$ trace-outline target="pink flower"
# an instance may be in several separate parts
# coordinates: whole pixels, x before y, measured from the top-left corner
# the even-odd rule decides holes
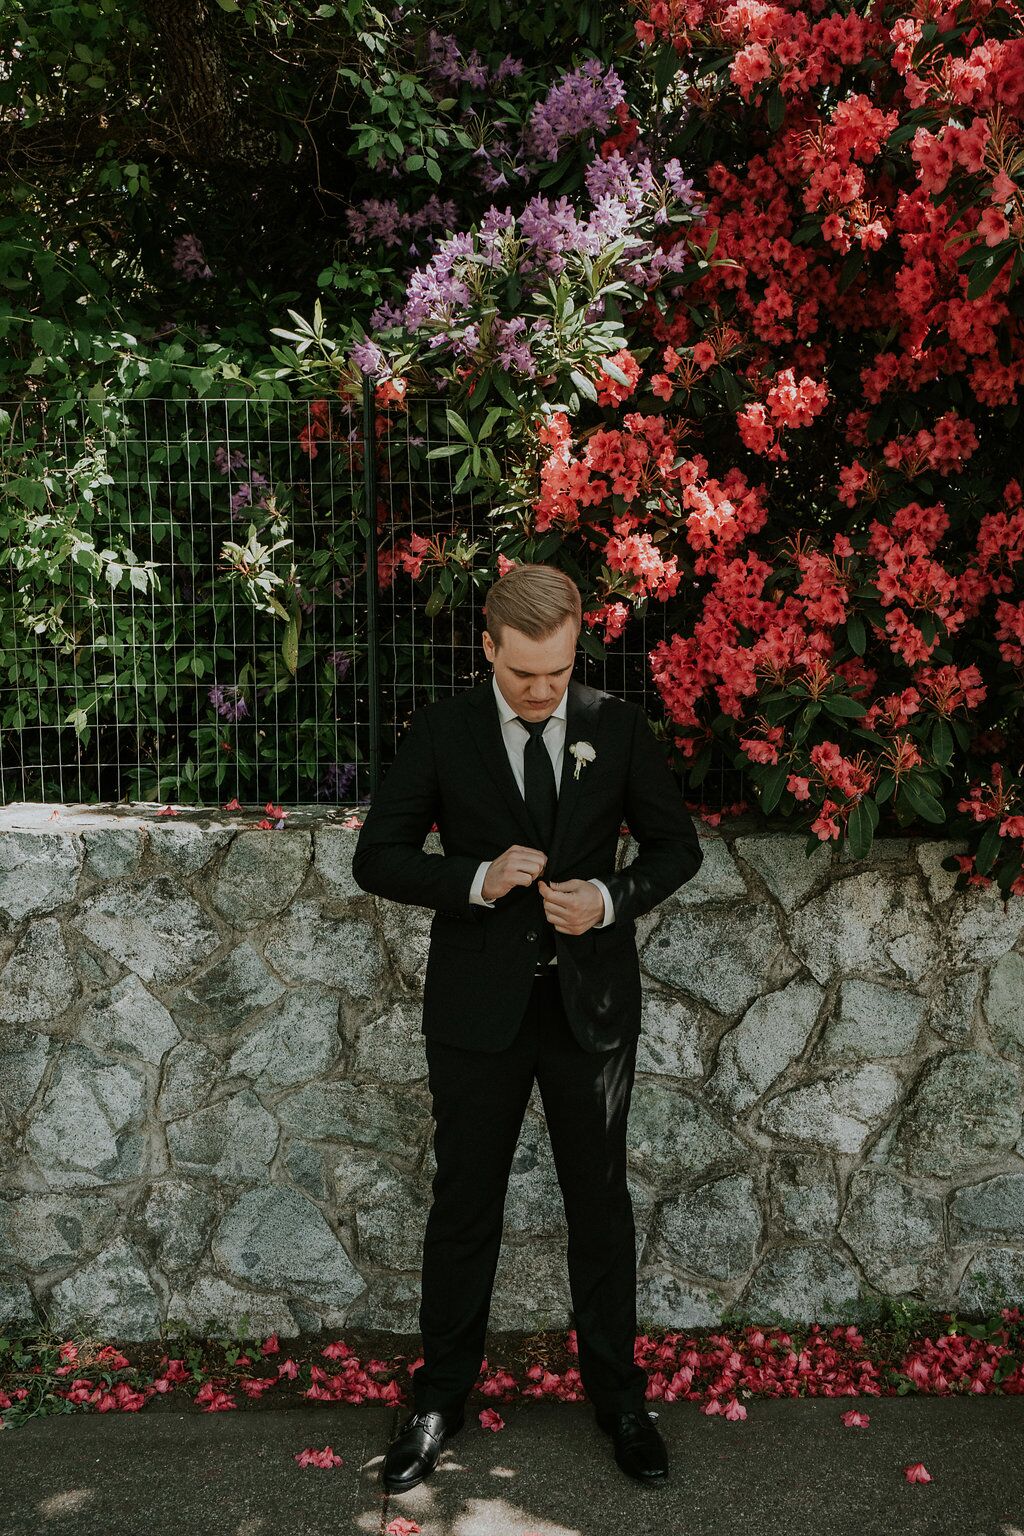
[[[300,1453],[296,1453],[294,1458],[302,1468],[313,1466],[324,1469],[331,1468],[343,1464],[343,1458],[336,1454],[328,1444],[322,1449],[307,1448]]]
[[[342,1358],[346,1358],[352,1354],[350,1347],[342,1341],[336,1340],[328,1344],[321,1352],[324,1356],[332,1360]]]
[[[1009,225],[1001,209],[996,206],[992,205],[985,209],[981,216],[977,229],[978,234],[983,237],[988,247],[993,247],[999,244],[1009,236]]]
[[[904,1469],[904,1475],[907,1482],[912,1483],[924,1483],[932,1481],[931,1474],[928,1472],[923,1463],[918,1463],[906,1466]]]
[[[483,1428],[496,1432],[505,1427],[505,1422],[495,1409],[487,1408],[480,1411],[478,1415],[479,1422]]]

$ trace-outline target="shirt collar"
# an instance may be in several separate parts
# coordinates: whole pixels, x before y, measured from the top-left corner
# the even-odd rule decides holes
[[[516,718],[516,710],[508,704],[501,692],[496,680],[496,675],[492,667],[492,685],[502,724]],[[564,721],[566,717],[568,687],[566,687],[560,700],[548,718],[558,718]]]

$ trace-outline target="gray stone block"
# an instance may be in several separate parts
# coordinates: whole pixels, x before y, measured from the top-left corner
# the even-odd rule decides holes
[[[0,838],[0,910],[16,923],[31,915],[49,912],[73,900],[83,860],[82,844],[78,838],[63,833],[23,832],[12,830]]]
[[[838,989],[835,1010],[812,1054],[813,1063],[867,1060],[908,1056],[915,1046],[928,1009],[926,999],[905,989],[856,977],[842,980]]]
[[[943,1234],[942,1202],[912,1187],[884,1168],[865,1168],[853,1174],[839,1231],[867,1277],[883,1294],[896,1295],[913,1292],[919,1285],[923,1265],[931,1264],[941,1253]]]
[[[311,833],[297,828],[287,828],[280,832],[264,829],[238,831],[227,850],[211,892],[212,901],[218,912],[237,929],[245,928],[286,910],[300,889],[310,863],[311,851]]]
[[[1021,1134],[1020,1073],[1011,1065],[975,1050],[942,1052],[926,1061],[901,1113],[888,1160],[908,1173],[949,1179],[975,1167],[990,1165],[1004,1157]]]
[[[858,1067],[844,1068],[783,1092],[768,1100],[759,1112],[758,1123],[767,1132],[782,1141],[813,1142],[840,1153],[860,1153],[872,1133],[887,1117],[897,1104],[902,1087],[899,1077],[885,1066],[866,1064]]]
[[[274,1117],[251,1090],[245,1089],[174,1121],[167,1128],[167,1143],[172,1163],[176,1171],[226,1181],[258,1180],[265,1177],[277,1146],[279,1130]]]
[[[73,1041],[63,1047],[49,1084],[29,1123],[25,1144],[51,1188],[94,1186],[127,1182],[145,1175],[148,1163],[148,1081],[143,1067],[108,1061]]]
[[[74,1274],[53,1287],[47,1301],[47,1309],[52,1325],[66,1336],[75,1333],[91,1335],[105,1341],[115,1339],[134,1341],[151,1339],[158,1334],[160,1319],[160,1300],[138,1255],[124,1238],[118,1236],[96,1257]]]
[[[220,941],[216,928],[200,906],[168,876],[160,875],[148,880],[112,882],[82,903],[72,922],[76,929],[129,970],[159,987],[184,979],[217,949]]]
[[[658,1210],[653,1249],[670,1265],[706,1277],[726,1281],[744,1278],[751,1270],[762,1230],[761,1208],[752,1178],[748,1173],[728,1176],[688,1190],[663,1203]]]
[[[347,1252],[315,1204],[294,1190],[277,1187],[260,1187],[243,1192],[226,1210],[211,1238],[214,1262],[225,1269],[231,1279],[241,1281],[255,1289],[321,1301],[345,1309],[363,1288],[363,1281]]]
[[[21,935],[14,950],[0,974],[0,1023],[51,1025],[80,996],[81,986],[71,962],[57,918],[45,918],[31,922]]]
[[[765,1326],[775,1321],[832,1324],[856,1320],[860,1291],[858,1276],[853,1268],[842,1256],[823,1245],[803,1244],[771,1249],[765,1254],[751,1280],[739,1299],[739,1306],[754,1322]]]
[[[785,987],[754,1000],[740,1021],[720,1042],[716,1069],[704,1088],[708,1099],[722,1110],[735,1115],[749,1108],[802,1053],[814,1028],[825,993],[823,988],[811,979],[793,980]]]

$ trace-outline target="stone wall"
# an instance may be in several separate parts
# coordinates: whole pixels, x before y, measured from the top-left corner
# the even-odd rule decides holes
[[[371,898],[352,882],[348,812],[296,809],[282,831],[258,830],[221,811],[157,818],[156,808],[13,806],[0,812],[0,1317],[129,1341],[250,1326],[282,1334],[347,1324],[416,1332],[420,1251],[434,1165],[419,1006],[431,911]],[[805,835],[736,826],[701,833],[706,858],[697,877],[637,925],[646,995],[628,1142],[638,1243],[640,1326],[713,1326],[732,1307],[761,1322],[858,1320],[867,1297],[908,1297],[969,1316],[1024,1299],[1024,901],[1003,905],[996,890],[954,896],[941,862],[959,844],[884,840],[862,862],[829,845],[805,857]],[[514,1164],[491,1319],[494,1328],[564,1327],[570,1323],[563,1212],[536,1087]],[[637,851],[627,838],[618,850],[621,868]]]

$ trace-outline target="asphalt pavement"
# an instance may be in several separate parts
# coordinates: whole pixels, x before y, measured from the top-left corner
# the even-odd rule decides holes
[[[505,1404],[471,1397],[464,1429],[446,1447],[432,1477],[403,1495],[385,1495],[378,1481],[384,1450],[409,1408],[318,1403],[212,1413],[166,1404],[134,1414],[79,1413],[41,1418],[0,1436],[0,1536],[143,1536],[158,1531],[184,1536],[382,1536],[396,1516],[416,1524],[423,1536],[713,1536],[745,1532],[774,1536],[1024,1536],[1024,1396],[899,1397],[747,1401],[747,1420],[735,1423],[702,1414],[696,1403],[650,1404],[669,1451],[670,1478],[658,1488],[639,1485],[620,1470],[589,1406],[536,1400]],[[298,1466],[296,1452],[329,1445],[343,1461],[331,1469]],[[477,1413],[494,1406],[506,1423],[497,1433],[480,1426]],[[932,1476],[928,1484],[908,1484],[902,1468],[920,1461]],[[867,1429],[846,1428],[840,1416],[852,1407],[871,1415]]]

